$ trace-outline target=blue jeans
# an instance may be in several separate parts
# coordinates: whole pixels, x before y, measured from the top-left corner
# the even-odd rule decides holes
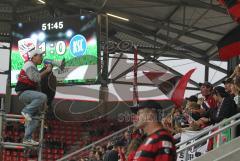
[[[26,90],[19,96],[19,100],[24,103],[25,107],[22,110],[23,113],[29,114],[30,117],[36,116],[39,112],[40,108],[46,103],[47,99],[47,95],[41,92],[30,90]],[[34,120],[34,119],[31,121],[26,125],[25,126],[25,130],[24,139],[30,139],[32,138],[32,134],[38,126],[39,120]]]

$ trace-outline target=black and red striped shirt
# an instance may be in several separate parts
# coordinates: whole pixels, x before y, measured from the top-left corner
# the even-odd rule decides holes
[[[145,141],[140,145],[135,154],[133,161],[176,161],[176,148],[174,144],[174,140],[170,133],[166,130],[164,129],[160,129],[147,137]]]

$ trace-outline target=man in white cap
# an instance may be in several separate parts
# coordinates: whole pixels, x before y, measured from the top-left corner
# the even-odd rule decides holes
[[[44,52],[43,53],[41,50],[35,49],[28,53],[29,60],[24,64],[23,68],[22,68],[18,77],[18,81],[15,89],[19,97],[19,100],[24,103],[25,107],[22,109],[21,114],[24,116],[25,120],[25,132],[23,140],[24,145],[25,144],[32,145],[36,145],[40,144],[32,139],[32,135],[38,125],[39,120],[35,120],[31,118],[37,115],[39,111],[40,108],[45,104],[47,100],[47,96],[43,93],[39,92],[40,88],[39,83],[40,85],[41,78],[45,77],[48,73],[52,71],[52,65],[48,65],[46,69],[40,73],[37,68],[38,67],[36,66],[41,64],[43,59],[42,57]]]

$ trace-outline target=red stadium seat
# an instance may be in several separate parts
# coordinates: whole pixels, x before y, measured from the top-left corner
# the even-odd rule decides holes
[[[63,149],[59,149],[59,154],[63,154],[62,155],[64,154],[64,150]]]
[[[24,156],[24,152],[20,152],[19,151],[18,156],[23,157]]]
[[[52,149],[52,153],[55,154],[59,153],[58,152],[58,149]]]
[[[11,161],[11,156],[5,156],[4,159],[4,161]]]
[[[21,157],[20,156],[19,161],[26,161],[26,158]]]

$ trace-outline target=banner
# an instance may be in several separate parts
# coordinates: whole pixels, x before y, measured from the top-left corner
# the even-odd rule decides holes
[[[184,151],[178,154],[177,159],[177,161],[189,161],[194,159],[206,153],[207,152],[207,148],[208,142],[206,141],[194,146],[187,151],[188,152]],[[181,134],[181,142],[185,142],[183,141],[189,140],[203,131],[203,130],[201,131],[186,131]],[[180,146],[180,149],[184,148],[186,145],[194,143],[197,139],[201,138],[202,136],[198,138],[191,141],[186,144]]]
[[[232,138],[231,132],[231,128],[229,128],[223,131],[219,134],[214,137],[213,148],[217,148],[218,147],[222,144],[229,142]],[[223,127],[229,124],[226,124],[221,127]],[[216,130],[218,130],[217,128]]]

